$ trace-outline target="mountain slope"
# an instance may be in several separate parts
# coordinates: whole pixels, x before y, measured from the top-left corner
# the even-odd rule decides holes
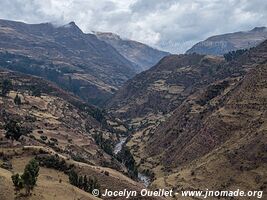
[[[104,41],[113,46],[119,53],[132,62],[136,64],[139,72],[142,71],[146,70],[153,66],[162,58],[168,55],[169,55],[169,53],[152,48],[147,45],[131,40],[123,39],[119,36],[113,33],[97,32],[95,34],[99,39]]]
[[[132,79],[125,83],[125,84],[116,94],[111,100],[107,106],[113,114],[126,119],[130,119],[144,117],[151,115],[164,115],[169,113],[174,110],[177,106],[181,104],[184,99],[193,92],[197,90],[216,78],[211,75],[220,68],[220,63],[224,61],[220,58],[208,56],[198,55],[171,55],[164,58],[156,65],[150,69],[137,75]]]
[[[239,49],[248,49],[256,46],[262,42],[267,39],[267,28],[265,27],[257,27],[249,31],[243,32],[239,32],[231,33],[220,35],[210,37],[207,39],[194,45],[193,47],[186,51],[187,54],[196,53],[201,54],[218,55],[222,55],[227,53],[231,51],[235,51]]]
[[[177,109],[172,119],[160,128],[150,141],[146,149],[153,153],[157,158],[161,155],[163,167],[163,171],[169,171],[168,176],[159,178],[154,184],[161,187],[164,182],[176,187],[178,181],[180,184],[179,188],[200,188],[204,190],[206,188],[220,190],[227,190],[237,187],[244,190],[262,190],[266,192],[266,177],[267,157],[265,149],[266,145],[267,122],[266,105],[267,98],[266,91],[267,65],[263,64],[254,69],[250,72],[228,92],[225,91],[222,97],[217,97],[207,103],[204,107],[196,109],[197,105],[191,102],[192,105],[187,107],[188,111],[181,111],[181,107]],[[154,152],[162,145],[165,144],[164,149]],[[156,137],[161,137],[160,144],[157,140]],[[206,106],[214,106],[212,110]],[[183,121],[187,115],[187,122]],[[220,102],[221,98],[225,98]]]
[[[79,158],[83,160],[100,165],[104,162],[108,163],[111,157],[98,147],[93,138],[94,134],[102,134],[114,139],[115,135],[110,132],[113,129],[107,125],[106,121],[109,117],[104,115],[96,108],[85,103],[76,97],[62,90],[51,83],[41,79],[12,72],[0,70],[0,85],[1,91],[5,80],[11,81],[12,85],[11,90],[7,96],[0,96],[0,103],[1,106],[0,111],[1,132],[3,132],[3,128],[6,123],[11,120],[15,120],[22,124],[28,136],[23,145],[33,145],[50,146],[60,152],[64,152],[70,156]],[[16,105],[14,101],[17,94],[21,100],[21,104]],[[37,90],[39,95],[35,95]],[[97,155],[101,152],[102,156]],[[46,139],[42,139],[45,135]]]
[[[108,150],[113,147],[113,142],[117,141],[117,133],[114,126],[117,121],[94,107],[89,105],[78,98],[63,90],[52,83],[39,78],[15,72],[4,70],[0,70],[0,89],[1,93],[0,98],[0,199],[11,199],[15,197],[11,177],[12,173],[23,172],[24,166],[33,158],[37,159],[41,165],[36,187],[29,199],[49,199],[54,198],[59,199],[63,198],[71,199],[75,198],[92,199],[96,199],[92,195],[77,188],[70,184],[68,176],[69,168],[76,170],[79,175],[95,178],[97,179],[102,191],[106,189],[115,190],[120,190],[127,189],[140,191],[143,185],[127,177],[127,170]],[[13,141],[5,137],[6,133],[6,125],[14,121],[18,125],[22,135],[18,140]],[[9,90],[5,96],[1,94],[7,80],[11,82],[9,85]],[[103,136],[99,143],[94,135]],[[14,101],[19,97],[20,101]],[[108,125],[108,122],[114,125]],[[119,197],[115,199],[124,199]]]
[[[29,59],[37,63],[34,67],[34,73],[46,78],[43,71],[46,70],[54,74],[53,81],[61,86],[70,90],[85,99],[95,104],[100,103],[109,97],[119,86],[136,73],[134,67],[131,62],[126,59],[120,54],[110,45],[100,40],[94,34],[85,34],[72,22],[66,25],[57,27],[49,23],[39,24],[28,24],[4,20],[0,20],[0,45],[1,55],[6,52],[16,56],[25,56],[24,60]],[[10,56],[6,62],[12,63],[18,61]]]
[[[222,66],[214,75],[220,78],[188,96],[173,112],[170,117],[156,127],[152,128],[139,129],[127,144],[139,164],[139,168],[145,170],[149,170],[150,174],[154,174],[154,181],[151,185],[157,188],[164,187],[176,188],[179,190],[195,189],[206,190],[206,188],[218,190],[230,190],[236,188],[246,190],[266,190],[266,162],[267,157],[265,149],[266,147],[267,119],[266,106],[267,98],[266,94],[267,82],[267,40],[263,43],[231,62],[225,63]]]

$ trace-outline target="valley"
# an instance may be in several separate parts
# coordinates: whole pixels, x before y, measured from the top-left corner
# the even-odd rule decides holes
[[[4,20],[0,21],[0,200],[17,199],[126,199],[120,196],[109,198],[100,194],[104,191],[137,191],[138,195],[129,199],[204,199],[202,198],[181,196],[181,192],[193,190],[203,191],[208,190],[228,191],[238,189],[245,191],[262,191],[265,195],[267,187],[267,156],[266,152],[267,136],[267,52],[266,28],[256,28],[250,31],[211,37],[206,41],[224,39],[235,46],[231,48],[212,47],[202,50],[203,43],[196,44],[184,54],[172,54],[129,39],[124,39],[113,33],[99,32],[85,33],[73,22],[59,26],[49,23],[33,24]],[[27,166],[33,161],[38,163],[37,183],[27,189]],[[141,197],[139,193],[144,189],[159,191],[164,189],[178,192],[172,197]],[[240,196],[234,199],[243,200]]]

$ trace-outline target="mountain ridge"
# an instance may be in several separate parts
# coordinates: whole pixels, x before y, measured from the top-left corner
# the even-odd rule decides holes
[[[129,60],[137,65],[138,68],[138,72],[140,72],[148,69],[153,66],[161,59],[165,56],[169,55],[170,53],[156,49],[140,42],[134,41],[135,40],[125,39],[121,38],[119,35],[109,32],[94,32],[97,37],[113,46],[117,51]]]
[[[12,54],[25,56],[35,60],[41,60],[44,64],[46,68],[60,72],[59,77],[61,80],[54,81],[59,84],[63,84],[64,88],[68,83],[69,76],[73,81],[77,83],[75,87],[79,85],[76,92],[79,96],[90,101],[92,103],[97,103],[99,97],[100,103],[112,95],[117,88],[124,82],[136,74],[135,68],[130,61],[129,61],[120,54],[110,45],[100,40],[93,34],[84,34],[73,21],[64,26],[55,26],[50,23],[36,24],[25,24],[27,23],[0,20],[0,48],[2,52],[8,52]],[[44,66],[36,66],[35,70],[40,72]],[[93,95],[87,95],[91,93]]]
[[[209,37],[203,41],[199,42],[191,47],[188,51],[187,49],[186,54],[195,53],[203,54],[218,55],[222,55],[227,53],[231,51],[235,51],[239,49],[248,49],[256,46],[262,42],[267,39],[267,28],[265,27],[256,27],[248,31],[242,31],[217,35]]]

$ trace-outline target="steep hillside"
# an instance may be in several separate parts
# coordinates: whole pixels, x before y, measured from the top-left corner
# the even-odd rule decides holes
[[[125,119],[143,118],[149,116],[162,116],[167,114],[174,110],[177,106],[181,104],[186,97],[192,93],[215,79],[212,75],[219,67],[223,59],[215,57],[198,55],[171,55],[162,59],[157,65],[146,71],[139,74],[125,84],[116,94],[114,98],[109,102],[108,107],[113,114]]]
[[[51,149],[38,146],[27,146],[22,148],[16,147],[1,149],[0,164],[0,198],[4,200],[14,199],[12,198],[21,199],[33,199],[31,200],[40,199],[46,200],[53,199],[67,199],[71,200],[76,199],[91,199],[89,200],[101,199],[95,197],[89,193],[70,184],[68,175],[68,171],[64,170],[64,166],[72,167],[79,175],[96,178],[100,186],[100,191],[104,191],[105,189],[114,190],[121,190],[125,189],[137,191],[141,190],[143,186],[141,184],[134,181],[122,174],[109,168],[95,166],[72,160],[52,151]],[[40,164],[40,170],[36,186],[30,196],[16,195],[14,193],[14,187],[10,176],[15,173],[19,173],[23,172],[24,166],[33,158],[39,160]],[[53,166],[53,164],[49,167],[42,164],[45,160],[45,158],[52,158],[52,157],[60,160],[60,165],[56,170]],[[5,163],[9,162],[10,168],[6,169],[2,168],[3,164],[2,158]],[[117,197],[116,199],[125,199],[122,197]],[[104,197],[103,199],[109,199]]]
[[[155,49],[149,46],[142,43],[131,40],[126,39],[122,39],[120,36],[113,33],[95,32],[96,35],[99,39],[104,41],[113,46],[119,53],[132,62],[136,64],[139,72],[142,71],[146,70],[153,66],[162,58],[168,55],[169,55],[169,53]]]
[[[186,52],[187,54],[196,53],[200,54],[217,55],[222,55],[227,53],[231,51],[235,51],[239,49],[248,49],[256,46],[262,42],[267,39],[267,28],[265,27],[257,27],[249,31],[246,31],[231,33],[220,35],[210,37],[207,39],[196,44]]]
[[[0,70],[0,183],[0,199],[13,199],[15,196],[14,189],[11,178],[11,174],[23,172],[24,167],[30,159],[35,158],[39,161],[41,168],[37,182],[37,186],[30,197],[18,196],[15,198],[22,199],[49,199],[53,198],[58,199],[96,199],[92,195],[77,188],[70,184],[68,176],[70,168],[74,170],[81,176],[86,175],[97,180],[102,192],[106,189],[113,190],[124,189],[140,191],[143,187],[143,185],[127,177],[127,171],[124,165],[118,162],[112,152],[114,144],[117,140],[122,124],[106,114],[94,107],[89,105],[78,98],[59,88],[52,83],[42,79],[35,77],[5,70]],[[12,133],[16,135],[21,134],[20,138],[12,137]],[[124,199],[119,197],[117,199]]]
[[[86,160],[86,162],[101,165],[110,163],[112,167],[111,156],[106,153],[95,143],[94,134],[102,134],[116,142],[116,134],[111,132],[115,130],[106,123],[111,119],[99,110],[87,104],[75,97],[53,85],[53,84],[41,79],[12,72],[0,70],[0,74],[1,92],[5,81],[10,81],[10,90],[6,96],[0,96],[0,116],[2,133],[4,125],[11,121],[15,121],[20,124],[27,137],[20,142],[24,145],[34,145],[49,146],[59,152],[64,152],[75,159],[82,160]],[[3,144],[10,145],[10,141],[3,138]],[[15,102],[16,95],[20,100],[19,104]]]
[[[265,42],[249,51],[237,56],[232,62],[226,62],[222,57],[200,55],[196,54],[184,55],[171,55],[164,58],[156,65],[150,69],[137,75],[133,78],[125,83],[125,84],[108,103],[107,107],[113,114],[128,120],[146,117],[150,115],[165,115],[170,113],[178,106],[189,96],[195,92],[207,86],[213,82],[221,80],[228,77],[236,77],[241,76],[258,63],[261,63],[265,61],[266,41]]]
[[[155,185],[160,186],[167,185],[181,188],[210,188],[222,190],[237,188],[245,190],[264,190],[266,193],[266,186],[267,170],[266,139],[267,128],[266,123],[267,119],[266,108],[267,93],[266,92],[267,65],[263,64],[254,69],[246,75],[244,79],[236,83],[228,88],[220,95],[200,106],[197,99],[204,97],[199,97],[191,101],[190,103],[182,106],[186,108],[179,107],[175,112],[171,120],[157,130],[155,134],[148,143],[147,150],[151,160],[159,159],[162,171],[168,171],[168,175],[155,180]]]
[[[179,190],[194,189],[206,190],[206,188],[220,190],[229,190],[238,188],[245,190],[264,190],[266,193],[266,165],[267,161],[266,148],[267,118],[266,107],[267,97],[266,93],[267,83],[267,40],[265,42],[229,63],[224,63],[220,69],[213,75],[222,78],[213,82],[188,96],[184,102],[177,107],[169,118],[156,127],[147,127],[136,132],[128,143],[127,143],[139,165],[139,169],[146,170],[155,177],[152,186],[157,187],[174,187]]]
[[[14,62],[20,65],[16,70],[22,72],[26,71],[21,66],[31,69],[31,74],[41,76],[45,78],[53,73],[53,77],[49,78],[62,87],[66,88],[92,103],[96,104],[100,104],[106,99],[123,83],[136,73],[135,68],[130,61],[126,59],[120,54],[110,45],[98,39],[95,35],[83,33],[76,24],[72,22],[66,25],[57,27],[49,23],[39,24],[27,24],[19,22],[0,20],[0,58],[7,63],[1,67],[11,68]],[[25,72],[29,73],[29,70]]]

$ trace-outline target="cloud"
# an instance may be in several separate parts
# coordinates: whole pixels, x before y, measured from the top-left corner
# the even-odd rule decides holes
[[[248,30],[258,26],[267,26],[267,2],[259,0],[190,0],[123,0],[45,0],[1,0],[0,5],[1,9],[0,18],[12,20],[16,20],[31,23],[52,22],[58,24],[65,24],[71,21],[75,21],[78,26],[85,32],[98,31],[105,31],[117,33],[123,37],[143,42],[155,47],[176,53],[182,53],[195,43],[212,35],[243,30]]]

